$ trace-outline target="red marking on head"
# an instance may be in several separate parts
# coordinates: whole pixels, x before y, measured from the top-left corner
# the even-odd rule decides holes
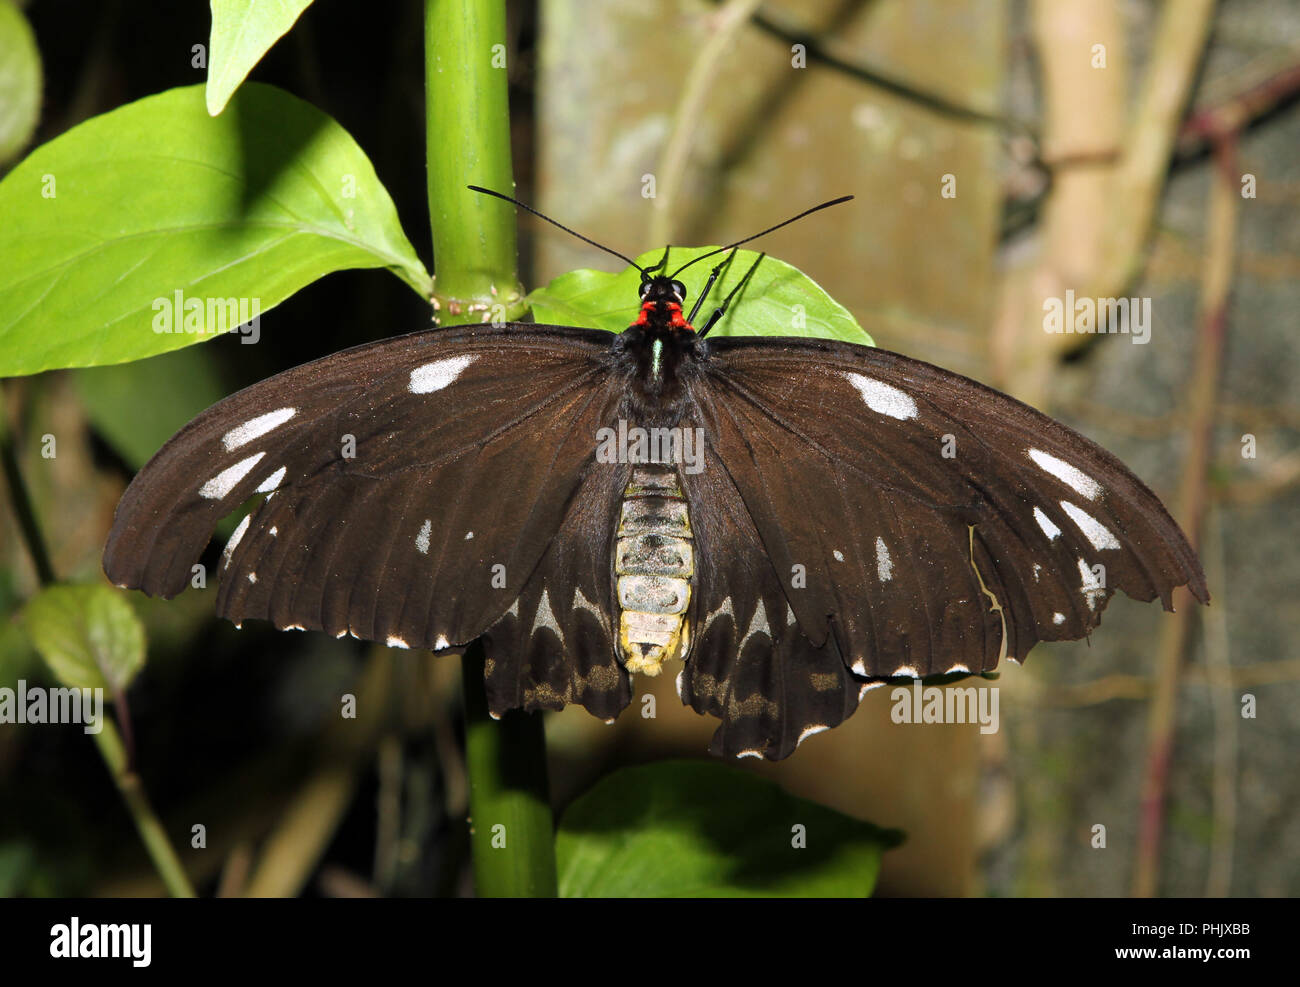
[[[681,305],[674,302],[661,303],[657,301],[651,300],[643,303],[639,314],[633,325],[638,326],[644,326],[649,324],[651,314],[655,312],[660,304],[665,304],[671,328],[688,330],[694,332],[694,327],[689,324],[682,315]]]

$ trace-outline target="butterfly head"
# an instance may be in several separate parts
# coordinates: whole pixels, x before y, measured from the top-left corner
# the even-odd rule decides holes
[[[643,276],[639,291],[641,300],[640,314],[633,325],[667,331],[678,330],[695,331],[683,315],[683,304],[687,295],[684,283],[667,276],[654,276]]]

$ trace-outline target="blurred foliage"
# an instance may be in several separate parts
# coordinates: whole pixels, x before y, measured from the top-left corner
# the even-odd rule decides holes
[[[612,772],[568,807],[561,819],[556,841],[561,897],[868,897],[874,886],[883,851],[902,842],[902,833],[880,828],[788,794],[773,783],[716,762],[666,761]]]
[[[13,159],[28,143],[37,125],[40,109],[42,76],[40,56],[33,33],[21,9],[11,0],[0,0],[0,166]]]

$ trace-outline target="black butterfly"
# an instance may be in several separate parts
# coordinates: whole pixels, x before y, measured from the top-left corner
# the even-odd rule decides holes
[[[847,719],[865,691],[891,677],[991,671],[1005,655],[1020,661],[1035,643],[1088,636],[1115,589],[1171,609],[1171,590],[1185,584],[1202,603],[1210,597],[1195,553],[1156,496],[1109,452],[1038,411],[965,377],[880,349],[818,338],[705,338],[732,296],[697,333],[690,325],[720,266],[688,318],[683,312],[686,290],[661,264],[642,271],[640,316],[621,334],[562,326],[512,324],[423,331],[357,347],[280,374],[225,399],[187,425],[140,471],[121,500],[105,550],[104,569],[114,583],[169,597],[183,590],[218,521],[257,493],[268,495],[238,526],[223,555],[217,610],[236,623],[252,618],[409,647],[453,652],[482,636],[490,710],[553,709],[577,702],[600,718],[614,718],[632,700],[632,673],[654,674],[679,657],[678,691],[685,704],[721,719],[713,752],[783,759],[806,737]]]

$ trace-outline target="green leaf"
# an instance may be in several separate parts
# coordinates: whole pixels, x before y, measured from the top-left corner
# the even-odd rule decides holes
[[[83,369],[75,372],[74,379],[91,423],[127,464],[137,469],[145,464],[174,433],[204,410],[226,396],[211,353],[202,349],[188,348],[148,359],[114,366]]]
[[[750,897],[869,896],[876,882],[882,851],[901,843],[903,834],[862,822],[810,801],[787,794],[773,782],[728,766],[699,761],[669,761],[615,771],[573,802],[561,819],[556,843],[561,897]],[[804,848],[796,848],[797,827],[803,827]]]
[[[230,98],[252,69],[278,40],[287,33],[312,0],[211,0],[212,29],[210,38],[206,106],[210,115],[215,116],[221,113]]]
[[[75,688],[104,688],[112,692],[125,689],[143,666],[145,653],[143,628],[133,608],[122,593],[106,584],[52,586],[42,591],[28,603],[25,613],[26,627],[34,644],[54,675],[63,686]]]
[[[336,122],[306,103],[276,88],[249,82],[217,119],[206,115],[201,85],[166,91],[93,118],[34,151],[0,185],[0,377],[27,374],[55,368],[105,365],[156,355],[208,339],[258,308],[262,314],[311,281],[338,269],[387,267],[428,298],[431,280],[400,227],[395,208],[364,153]],[[178,292],[184,304],[199,305],[197,331],[159,331],[184,327],[181,317],[171,318]],[[220,318],[221,301],[244,303],[239,317]]]
[[[13,159],[29,142],[37,124],[41,100],[42,72],[40,57],[34,34],[22,11],[10,0],[0,0],[0,164]]]
[[[830,297],[816,282],[785,262],[766,256],[710,336],[793,336],[837,339],[864,345],[875,345],[848,310]],[[527,296],[537,323],[570,325],[621,332],[635,319],[639,306],[640,273],[630,266],[617,275],[585,268],[562,275]],[[700,325],[743,278],[759,254],[741,249],[713,286],[696,322]],[[683,271],[679,278],[688,288],[685,310],[689,311],[715,265],[726,259],[723,253]],[[707,247],[689,248],[674,247],[670,252],[668,271],[716,248]],[[663,256],[663,250],[647,252],[636,259],[641,268],[657,264]]]

